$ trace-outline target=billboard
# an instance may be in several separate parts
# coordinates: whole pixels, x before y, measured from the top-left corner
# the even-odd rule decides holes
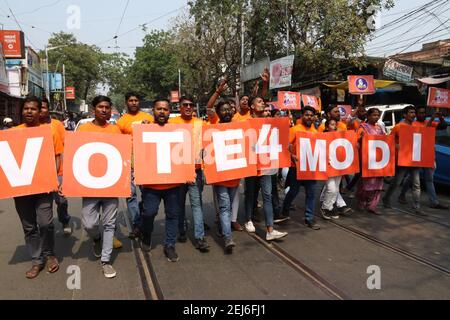
[[[75,87],[66,87],[66,99],[69,100],[74,100],[75,98]]]
[[[0,30],[0,41],[2,44],[5,58],[16,58],[25,59],[25,48],[24,33],[19,30]]]
[[[412,81],[412,76],[413,68],[403,64],[397,62],[391,59],[388,59],[385,64],[384,66],[383,73],[384,75],[395,79],[399,81],[408,82]]]
[[[284,57],[270,62],[270,89],[274,89],[279,88],[286,87],[291,85],[292,76],[294,60],[294,55],[289,55],[291,56]]]

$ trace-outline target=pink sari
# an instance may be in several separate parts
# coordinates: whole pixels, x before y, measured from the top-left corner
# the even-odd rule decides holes
[[[358,183],[357,187],[357,191],[356,195],[358,200],[358,208],[363,209],[368,209],[374,212],[380,200],[383,187],[383,177],[376,177],[374,178],[361,178]],[[383,130],[378,126],[374,126],[367,123],[361,123],[359,127],[363,128],[365,134],[376,135],[384,135]]]

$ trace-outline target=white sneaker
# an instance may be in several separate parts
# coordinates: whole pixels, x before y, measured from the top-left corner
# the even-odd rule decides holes
[[[66,235],[67,236],[72,234],[72,228],[70,224],[71,223],[66,223],[68,224],[63,224],[63,231],[64,235]]]
[[[286,236],[289,233],[285,232],[280,232],[274,229],[273,228],[272,232],[267,232],[266,235],[266,240],[269,241],[282,238]]]
[[[246,222],[244,226],[247,231],[247,232],[251,233],[255,233],[255,231],[256,231],[254,226],[252,222],[253,221],[250,221]]]
[[[106,263],[107,264],[103,264],[102,267],[103,273],[106,278],[114,278],[116,276],[116,272],[115,270],[110,264]]]

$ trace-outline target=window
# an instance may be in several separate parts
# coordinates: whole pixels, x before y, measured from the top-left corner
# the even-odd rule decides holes
[[[385,111],[385,113],[384,113],[382,121],[383,121],[386,127],[389,127],[393,125],[392,118],[392,111]]]

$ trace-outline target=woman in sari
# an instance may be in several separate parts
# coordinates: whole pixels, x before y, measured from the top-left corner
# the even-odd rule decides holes
[[[373,177],[369,178],[363,178],[359,180],[356,194],[358,202],[358,209],[362,210],[366,210],[370,213],[380,215],[380,212],[376,209],[381,197],[381,195],[383,188],[383,177]],[[367,122],[361,123],[358,132],[360,146],[362,146],[362,139],[365,134],[372,135],[383,135],[385,134],[381,127],[377,123],[381,114],[380,110],[376,108],[370,108],[367,113]]]

